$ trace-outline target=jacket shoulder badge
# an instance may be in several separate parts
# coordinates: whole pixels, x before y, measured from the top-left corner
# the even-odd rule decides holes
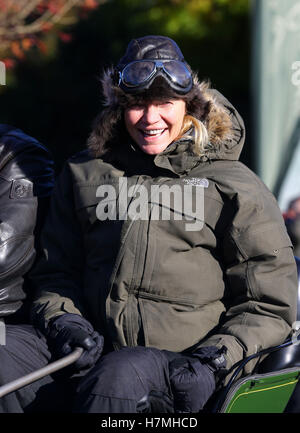
[[[199,178],[194,177],[190,178],[187,178],[183,179],[183,182],[190,185],[197,186],[201,186],[207,188],[208,188],[209,184],[209,183],[208,179],[204,178]]]

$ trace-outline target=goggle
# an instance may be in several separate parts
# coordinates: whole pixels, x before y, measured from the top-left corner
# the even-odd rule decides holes
[[[135,92],[149,88],[156,77],[160,75],[166,79],[173,90],[174,89],[177,93],[186,94],[191,90],[193,83],[192,74],[184,62],[173,60],[138,60],[130,63],[121,71],[119,71],[119,81],[118,85],[125,91],[130,92]]]

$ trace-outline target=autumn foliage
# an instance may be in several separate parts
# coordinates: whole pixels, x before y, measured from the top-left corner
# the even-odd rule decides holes
[[[5,63],[7,68],[13,67],[16,61],[24,59],[28,50],[34,47],[45,54],[47,47],[44,41],[45,34],[55,30],[63,42],[69,42],[72,38],[71,34],[62,30],[64,26],[68,27],[77,22],[79,19],[87,17],[88,13],[102,4],[106,0],[0,0],[0,59]]]

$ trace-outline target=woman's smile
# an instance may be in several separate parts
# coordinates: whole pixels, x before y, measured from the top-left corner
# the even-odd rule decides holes
[[[147,138],[155,138],[160,136],[164,133],[166,129],[164,128],[160,129],[156,129],[146,130],[141,130],[142,134]]]

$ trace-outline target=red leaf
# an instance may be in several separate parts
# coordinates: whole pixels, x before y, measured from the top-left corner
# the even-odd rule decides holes
[[[6,69],[13,69],[15,67],[16,63],[16,61],[14,59],[10,58],[4,58],[6,59],[2,59],[2,60],[5,65]]]
[[[53,26],[53,24],[48,22],[44,22],[42,25],[42,30],[45,32],[49,31]]]
[[[24,38],[21,42],[22,48],[26,51],[31,48],[33,44],[33,40],[30,38]]]
[[[84,5],[83,7],[87,9],[94,9],[98,7],[98,2],[95,0],[85,0]]]
[[[55,14],[58,13],[62,6],[62,4],[61,3],[57,1],[52,1],[54,2],[49,2],[48,6],[47,4],[47,8],[51,13]]]
[[[0,10],[4,10],[3,11],[7,10],[7,5],[5,1],[6,0],[0,0]]]
[[[48,49],[47,48],[46,44],[41,40],[37,39],[36,42],[37,47],[38,47],[43,54],[46,54]]]
[[[64,42],[67,43],[71,42],[72,38],[73,40],[72,35],[69,34],[64,32],[59,32],[59,34],[58,34],[60,39]]]
[[[19,59],[23,59],[25,57],[23,51],[21,50],[19,42],[15,41],[13,41],[10,46],[12,53]]]

